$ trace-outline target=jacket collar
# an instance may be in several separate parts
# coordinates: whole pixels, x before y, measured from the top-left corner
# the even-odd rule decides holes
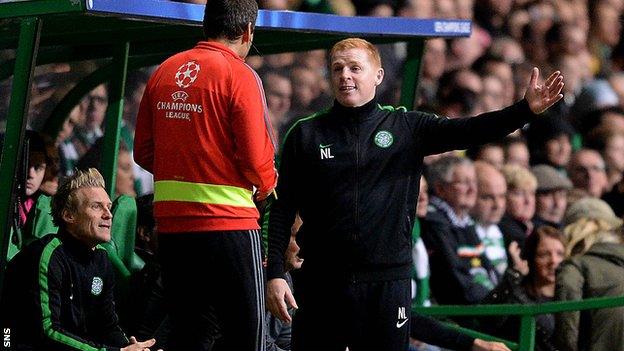
[[[378,101],[376,95],[372,100],[361,106],[355,107],[347,107],[342,105],[336,100],[334,100],[334,104],[332,108],[332,112],[340,116],[344,116],[350,119],[353,119],[358,121],[363,120],[369,119],[374,117],[374,113],[378,108]]]
[[[223,52],[243,62],[245,61],[237,54],[231,49],[225,45],[219,42],[215,41],[199,41],[195,47],[195,48],[204,49]]]

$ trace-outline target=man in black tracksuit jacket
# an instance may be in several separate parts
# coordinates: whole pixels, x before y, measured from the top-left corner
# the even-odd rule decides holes
[[[17,255],[10,263],[6,274],[2,313],[3,327],[11,330],[11,340],[14,349],[73,350],[117,349],[130,343],[119,326],[113,302],[114,273],[104,248],[91,250],[66,233],[48,235],[28,246]]]
[[[114,273],[106,252],[99,244],[110,241],[112,224],[111,201],[104,188],[104,180],[95,168],[84,171],[78,171],[61,185],[52,200],[52,218],[59,227],[59,234],[50,234],[33,242],[15,256],[8,265],[0,305],[0,325],[5,336],[3,346],[11,350],[54,351],[66,350],[99,351],[135,351],[144,350],[154,345],[155,339],[139,342],[133,338],[127,339],[119,326],[113,298],[114,290]]]
[[[300,308],[294,316],[292,350],[344,350],[347,345],[351,351],[367,350],[403,351],[407,348],[409,328],[411,253],[411,234],[424,156],[449,150],[466,148],[499,139],[536,117],[532,111],[541,112],[558,100],[562,84],[557,71],[546,83],[545,88],[537,87],[537,71],[533,72],[531,87],[523,100],[501,111],[484,114],[474,118],[448,119],[429,114],[379,106],[374,96],[375,88],[384,76],[373,46],[360,39],[347,39],[333,46],[331,57],[332,84],[337,101],[331,109],[300,121],[290,130],[285,139],[280,162],[280,177],[277,188],[278,198],[272,205],[269,216],[269,243],[267,304],[272,313],[288,321],[285,302],[297,305],[283,281],[284,253],[289,241],[290,229],[297,212],[304,222],[300,230],[301,254],[306,260],[294,283]]]

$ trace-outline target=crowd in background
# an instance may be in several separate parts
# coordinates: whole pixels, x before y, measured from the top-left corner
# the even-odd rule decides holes
[[[414,250],[418,303],[466,304],[512,302],[540,302],[579,297],[570,292],[579,279],[568,267],[565,281],[554,276],[563,259],[587,254],[593,243],[603,242],[601,233],[608,232],[606,242],[616,241],[624,210],[624,39],[621,35],[624,0],[368,0],[362,1],[260,0],[265,9],[322,11],[348,15],[426,18],[460,18],[472,20],[472,35],[466,38],[426,40],[417,95],[417,109],[452,118],[471,116],[507,106],[522,98],[530,71],[535,65],[544,73],[559,69],[565,78],[564,99],[537,121],[499,141],[477,148],[428,157],[426,176],[422,183],[418,214],[420,224],[414,231]],[[333,105],[328,79],[327,50],[314,51],[249,57],[247,61],[262,77],[270,120],[278,140],[282,140],[289,127],[299,119]],[[105,83],[92,90],[70,111],[58,135],[47,136],[48,159],[57,166],[48,169],[40,190],[52,195],[57,179],[79,168],[99,166],[109,90]],[[153,67],[131,72],[127,78],[115,195],[144,195],[154,191],[150,174],[138,167],[132,160],[133,136],[138,106]],[[77,82],[104,63],[100,61],[51,64],[37,67],[32,86],[27,128],[41,132],[56,105]],[[404,43],[379,46],[386,78],[378,93],[381,104],[397,105],[400,93],[402,65],[406,54]],[[557,340],[579,332],[570,319],[538,318],[537,334],[543,336],[540,349],[556,349]],[[482,329],[505,336],[517,336],[518,320],[481,320]],[[0,130],[4,132],[11,81],[0,81]],[[0,52],[0,61],[13,57],[14,51]],[[587,218],[594,220],[595,231],[588,228]],[[554,329],[572,334],[554,335]]]

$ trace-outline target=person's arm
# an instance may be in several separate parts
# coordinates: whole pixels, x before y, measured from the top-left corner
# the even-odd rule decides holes
[[[144,93],[139,108],[135,133],[133,157],[137,164],[149,172],[153,174],[154,152],[153,127],[153,119],[149,94],[149,89],[151,85],[149,81]]]
[[[583,288],[585,280],[579,268],[570,262],[564,262],[559,268],[556,278],[556,282],[555,301],[562,301],[581,300],[583,297]],[[555,330],[554,337],[556,345],[562,350],[575,351],[578,349],[578,344],[580,317],[580,311],[572,311],[555,314]]]
[[[231,112],[231,125],[235,148],[235,159],[239,168],[247,180],[251,182],[258,190],[257,200],[261,200],[273,190],[277,182],[277,174],[274,162],[275,147],[272,139],[273,133],[269,119],[260,79],[251,68],[247,67],[240,74],[232,77],[231,86],[232,91]]]
[[[560,92],[563,86],[562,77],[559,71],[554,72],[543,85],[537,84],[539,71],[534,67],[524,99],[504,109],[486,113],[473,117],[450,119],[428,114],[421,114],[420,129],[421,147],[425,155],[436,154],[452,150],[465,149],[501,139],[510,133],[536,118],[540,114],[562,98]]]
[[[298,191],[297,185],[300,177],[297,155],[297,145],[298,127],[297,123],[286,136],[280,159],[280,177],[277,188],[278,197],[271,203],[268,212],[268,250],[267,273],[267,307],[273,315],[286,322],[291,321],[286,302],[296,308],[296,303],[285,279],[285,254],[290,240],[291,230],[298,208],[296,200]]]
[[[39,289],[41,318],[45,349],[62,350],[97,350],[118,351],[121,349],[116,346],[107,346],[90,340],[86,340],[68,331],[62,326],[60,317],[62,301],[61,290],[64,279],[68,279],[67,273],[63,271],[63,266],[57,254],[53,251],[44,250],[39,268]]]
[[[410,325],[410,337],[429,344],[447,349],[462,351],[511,351],[503,343],[497,342],[491,342],[480,339],[476,339],[466,335],[454,329],[448,327],[437,320],[430,317],[412,313]]]

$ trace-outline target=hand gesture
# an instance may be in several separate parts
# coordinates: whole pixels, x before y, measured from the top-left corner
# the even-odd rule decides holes
[[[490,342],[479,339],[475,339],[475,340],[472,347],[472,351],[511,351],[505,344],[498,342]]]
[[[286,323],[291,323],[292,319],[288,312],[287,304],[297,309],[298,307],[286,280],[279,278],[269,280],[267,287],[267,297],[266,299],[267,307],[274,316]]]
[[[539,68],[533,67],[529,85],[525,93],[525,98],[527,101],[532,112],[536,114],[539,114],[543,112],[562,98],[563,94],[561,92],[564,85],[563,80],[563,76],[560,71],[556,71],[551,74],[542,85],[538,84],[539,72]]]
[[[513,262],[513,268],[519,272],[524,276],[528,275],[529,267],[527,261],[521,258],[521,250],[517,242],[515,240],[509,244],[508,251],[511,257],[511,261]]]
[[[149,347],[153,346],[156,342],[157,341],[153,338],[142,342],[137,341],[135,337],[131,335],[130,339],[130,343],[127,347],[121,348],[121,351],[150,351]],[[163,350],[158,350],[161,351]]]

